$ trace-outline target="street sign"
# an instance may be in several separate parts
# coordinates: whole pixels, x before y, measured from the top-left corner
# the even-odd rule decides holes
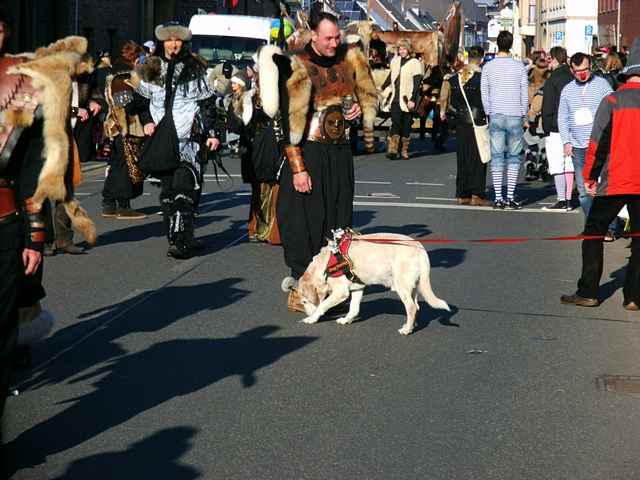
[[[564,32],[560,31],[556,31],[554,34],[554,40],[558,42],[562,42],[564,37]]]
[[[593,34],[593,26],[591,25],[586,25],[585,28],[585,36],[587,37],[591,37]]]

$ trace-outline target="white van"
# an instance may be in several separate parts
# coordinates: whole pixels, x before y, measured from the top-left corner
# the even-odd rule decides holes
[[[231,62],[239,67],[245,66],[252,63],[252,57],[261,46],[270,42],[271,19],[266,17],[234,15],[208,14],[210,15],[194,15],[191,19],[189,27],[193,35],[192,40],[192,51],[206,59],[211,66],[227,61]]]

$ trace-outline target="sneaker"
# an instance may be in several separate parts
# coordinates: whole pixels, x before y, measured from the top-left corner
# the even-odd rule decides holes
[[[188,259],[192,257],[194,252],[190,248],[186,247],[181,248],[176,245],[171,245],[167,252],[167,256],[175,259],[184,260]]]
[[[117,208],[113,205],[104,205],[102,209],[102,217],[109,218],[115,218],[117,215]]]
[[[640,306],[638,306],[638,304],[632,301],[628,301],[627,303],[626,300],[623,304],[624,309],[628,310],[629,311],[638,311],[640,310]]]
[[[568,206],[566,201],[557,201],[556,203],[550,206],[545,206],[541,209],[543,210],[558,211],[567,211]]]
[[[506,207],[506,203],[501,199],[497,200],[495,200],[493,205],[493,209],[498,210],[504,210]]]
[[[561,295],[561,304],[570,304],[578,306],[587,307],[596,307],[599,305],[599,301],[594,298],[588,298],[580,296],[576,294],[570,295]]]
[[[127,220],[134,220],[147,218],[145,214],[137,211],[130,208],[118,208],[116,216],[118,219]]]
[[[523,208],[523,207],[522,203],[517,201],[513,199],[509,199],[511,200],[507,200],[505,207],[506,209],[511,210],[519,210]]]

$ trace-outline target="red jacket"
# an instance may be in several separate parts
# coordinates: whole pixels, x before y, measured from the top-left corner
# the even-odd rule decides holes
[[[627,83],[603,99],[597,111],[587,152],[583,174],[584,182],[598,182],[597,196],[633,194],[640,194],[640,131],[638,127],[640,123],[640,83]]]

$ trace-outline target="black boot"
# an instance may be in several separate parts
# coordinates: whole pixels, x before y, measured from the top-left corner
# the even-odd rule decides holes
[[[188,259],[195,255],[197,248],[197,242],[194,237],[194,220],[192,212],[178,211],[171,217],[171,230],[173,242],[166,254],[169,256],[178,259]]]

